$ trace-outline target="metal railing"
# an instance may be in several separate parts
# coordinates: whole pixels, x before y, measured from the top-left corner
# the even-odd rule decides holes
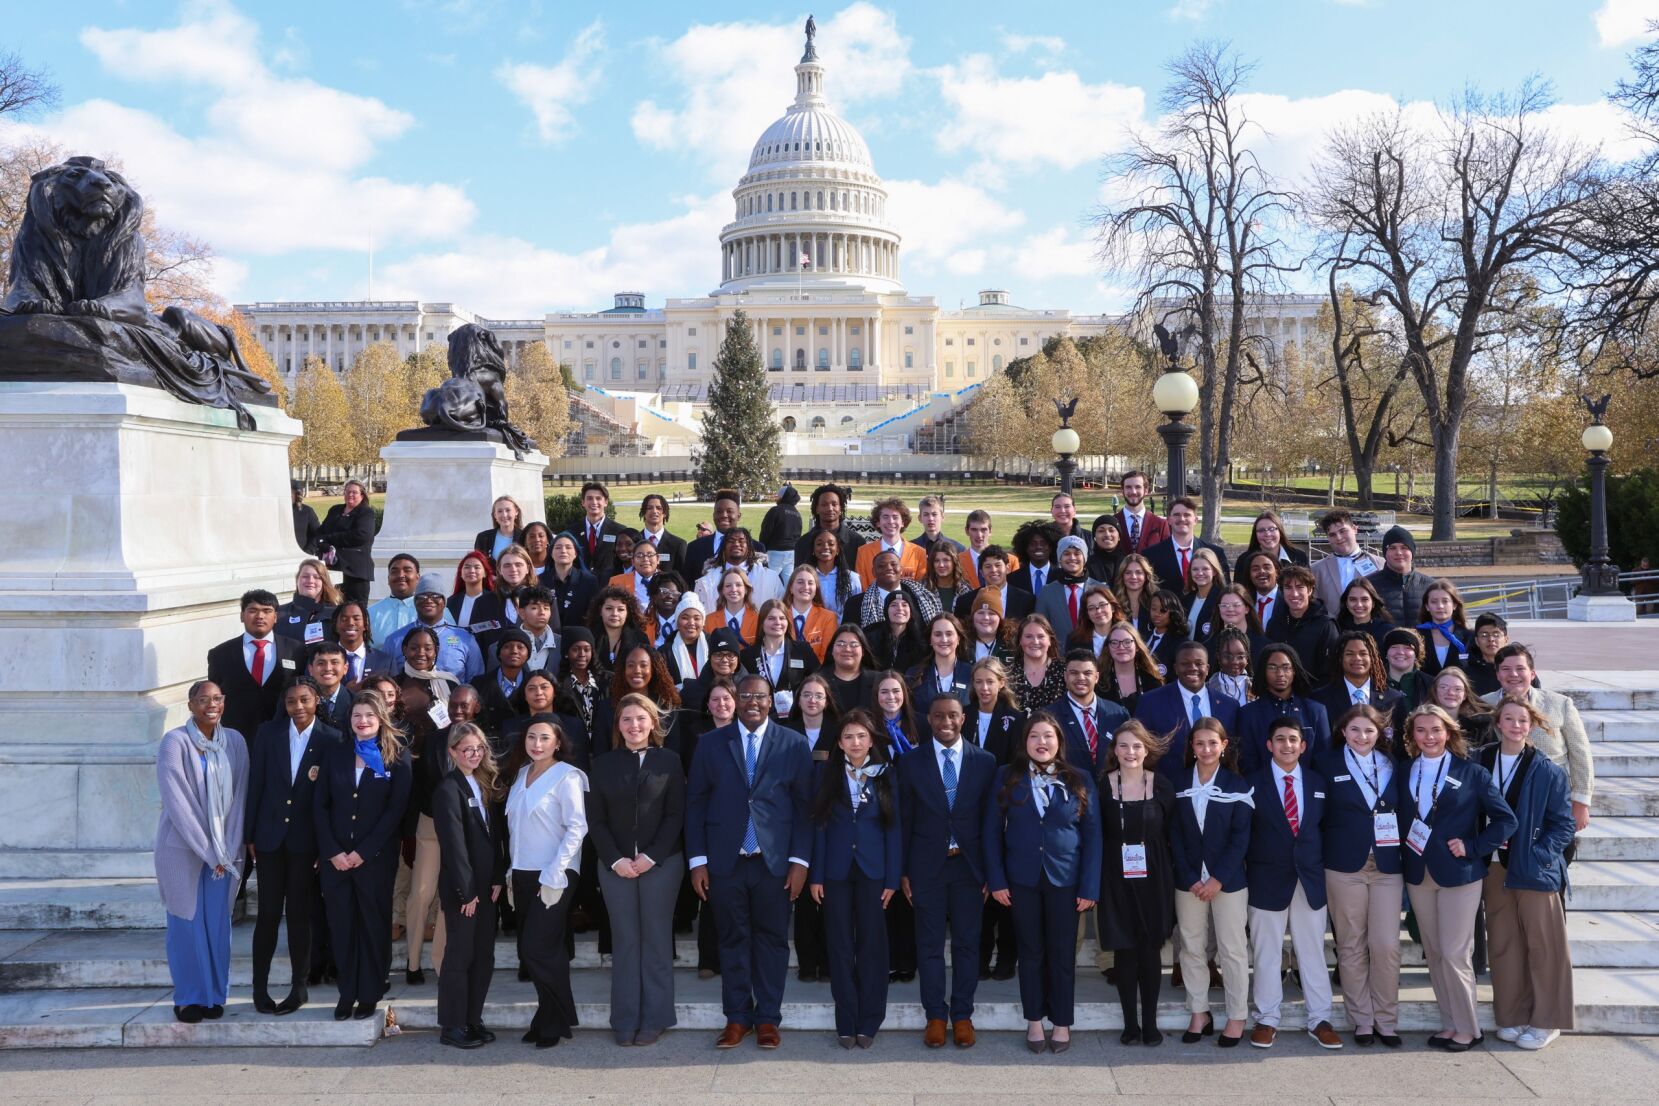
[[[1459,591],[1471,619],[1481,613],[1496,613],[1507,619],[1566,618],[1569,600],[1578,593],[1581,581],[1578,576],[1560,576],[1460,586]],[[1619,577],[1620,586],[1636,605],[1638,617],[1659,615],[1659,570],[1623,572]]]

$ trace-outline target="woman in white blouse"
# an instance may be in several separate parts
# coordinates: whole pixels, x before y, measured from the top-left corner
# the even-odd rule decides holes
[[[523,766],[517,770],[506,804],[510,836],[511,887],[519,919],[518,952],[533,981],[538,997],[537,1011],[523,1040],[548,1049],[569,1036],[578,1019],[571,990],[565,931],[583,841],[588,829],[585,800],[588,782],[583,772],[562,760],[569,747],[553,715],[542,715],[533,719],[515,756]]]

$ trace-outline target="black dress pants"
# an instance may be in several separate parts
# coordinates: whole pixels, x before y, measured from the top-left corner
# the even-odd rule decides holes
[[[312,925],[316,856],[295,853],[283,848],[256,854],[255,860],[259,887],[258,908],[253,937],[253,986],[256,994],[267,995],[269,975],[282,919],[287,917],[287,943],[291,967],[290,988],[296,991],[306,986],[312,951]]]
[[[538,1005],[531,1024],[532,1031],[542,1040],[569,1038],[578,1019],[570,983],[570,955],[567,949],[567,920],[578,876],[576,871],[567,871],[567,887],[553,907],[544,906],[540,898],[540,872],[515,869],[511,874],[518,920],[518,951],[520,961],[527,969],[537,993]]]
[[[1154,944],[1150,941],[1142,947],[1113,949],[1117,989],[1125,1027],[1139,1026],[1143,1029],[1156,1029],[1156,1019],[1161,983],[1161,960],[1162,940]]]
[[[472,917],[465,916],[459,908],[443,907],[446,937],[438,989],[438,1023],[441,1028],[458,1029],[481,1024],[483,1008],[493,976],[496,923],[496,904],[484,896],[480,896]]]
[[[355,869],[341,873],[325,860],[321,866],[323,891],[338,970],[338,983],[340,998],[358,1004],[375,1004],[385,995],[391,960],[391,927],[392,903],[398,852],[388,845],[376,858]]]

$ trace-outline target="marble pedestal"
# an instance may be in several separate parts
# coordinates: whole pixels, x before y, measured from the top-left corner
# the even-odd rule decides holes
[[[377,599],[386,594],[385,569],[391,558],[402,552],[415,556],[426,571],[436,571],[449,581],[460,558],[472,548],[478,532],[491,526],[491,505],[498,496],[509,495],[522,507],[524,523],[545,520],[543,478],[548,458],[536,451],[519,461],[505,445],[486,441],[431,440],[394,442],[380,451],[387,468],[386,496],[380,529],[373,544],[376,573],[372,596]]]
[[[1636,621],[1638,613],[1635,604],[1622,594],[1593,596],[1581,595],[1570,598],[1568,605],[1568,618],[1573,621],[1590,622],[1619,622]]]
[[[157,388],[121,384],[0,381],[0,664],[0,874],[104,875],[127,867],[114,852],[141,858],[151,848],[156,824],[155,747],[164,731],[184,721],[187,686],[204,675],[207,649],[239,632],[238,598],[248,588],[288,593],[300,555],[293,540],[287,449],[301,425],[272,407],[255,407],[257,431],[237,430],[232,412],[184,403]]]

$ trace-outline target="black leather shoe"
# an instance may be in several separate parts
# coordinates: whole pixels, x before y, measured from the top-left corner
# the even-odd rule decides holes
[[[898,972],[897,974],[898,982],[907,983],[914,981],[917,973],[914,969]]]
[[[336,1005],[333,1016],[336,1021],[343,1021],[351,1017],[353,1006],[351,1000],[343,998]]]
[[[539,1038],[537,1031],[532,1026],[521,1038],[522,1043],[536,1043]]]
[[[1353,1036],[1356,1044],[1361,1047],[1369,1047],[1375,1044],[1376,1038],[1376,1034],[1372,1031],[1361,1032],[1356,1030]]]
[[[549,1049],[560,1045],[561,1038],[555,1036],[551,1037],[538,1039],[535,1044],[536,1049]]]
[[[464,1049],[475,1049],[483,1046],[485,1042],[480,1038],[473,1036],[466,1029],[450,1028],[444,1028],[440,1034],[439,1041],[442,1045]]]
[[[190,1005],[180,1006],[174,1005],[175,1019],[182,1023],[189,1024],[199,1023],[203,1019],[204,1009],[198,1005]]]
[[[484,1043],[492,1043],[497,1039],[496,1034],[481,1023],[467,1027],[470,1033]]]
[[[1399,1035],[1393,1034],[1387,1034],[1378,1032],[1378,1039],[1385,1048],[1396,1049],[1403,1047],[1403,1040]]]
[[[277,1004],[264,989],[256,989],[253,996],[253,1006],[256,1012],[264,1014],[274,1014],[277,1008]]]
[[[363,1020],[371,1017],[376,1013],[376,1003],[359,1002],[356,1006],[352,1014],[353,1020]]]
[[[1120,1035],[1120,1043],[1127,1046],[1139,1043],[1142,1036],[1142,1032],[1139,1026],[1131,1024],[1125,1026]]]
[[[306,981],[312,986],[320,985],[323,981],[323,970],[321,966],[311,968]]]
[[[425,981],[424,969],[418,968],[414,969],[406,970],[406,984],[413,986],[424,985]]]
[[[292,1013],[303,1007],[308,1001],[308,991],[304,986],[292,991],[285,999],[278,1003],[274,1012],[279,1016]]]
[[[1154,1026],[1150,1026],[1142,1031],[1142,1043],[1146,1046],[1160,1046],[1164,1039],[1163,1033]]]
[[[528,968],[521,964],[517,970],[517,974],[519,982],[529,982],[531,977]]]
[[[992,979],[1000,981],[1005,981],[1011,979],[1016,975],[1017,967],[1016,963],[1010,962],[1005,964],[1001,963],[994,967],[992,973]]]
[[[204,1008],[204,1017],[208,1020],[217,1020],[223,1017],[224,1011],[224,1006],[215,1004]]]

